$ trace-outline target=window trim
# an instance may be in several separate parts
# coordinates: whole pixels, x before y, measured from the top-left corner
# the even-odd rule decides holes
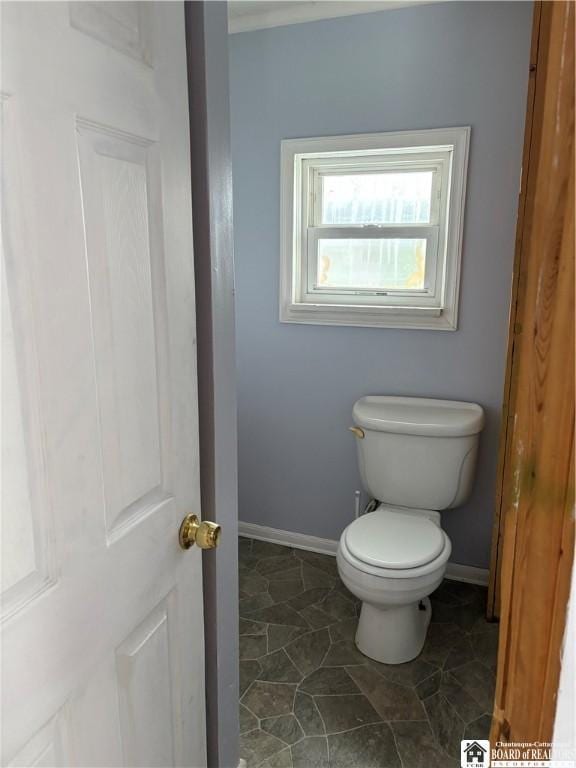
[[[470,131],[470,126],[444,129],[282,140],[281,147],[281,225],[280,322],[355,326],[457,330],[457,321],[464,212]],[[444,257],[438,259],[435,275],[441,286],[440,301],[423,301],[422,306],[402,306],[398,291],[386,306],[370,303],[364,292],[363,300],[354,305],[331,302],[320,288],[312,295],[307,290],[309,267],[308,234],[325,228],[327,235],[334,227],[303,221],[303,197],[313,195],[314,186],[323,172],[335,168],[334,161],[343,152],[350,156],[341,159],[352,169],[371,164],[370,156],[374,157],[374,166],[391,168],[391,161],[383,162],[379,156],[384,149],[389,156],[397,153],[403,168],[410,155],[414,157],[414,169],[434,170],[439,162],[447,163],[448,182],[443,190],[445,196],[439,203],[441,211],[444,206],[448,213],[448,224],[444,232],[446,217],[441,216],[437,223],[402,225],[403,232],[429,231],[436,228],[439,245],[444,251]],[[372,234],[397,231],[397,224],[356,226],[356,236],[368,237]],[[313,199],[309,198],[306,210],[314,211]],[[317,211],[320,203],[318,196],[315,203]],[[431,223],[436,218],[431,211]],[[358,153],[358,162],[354,158],[354,153]],[[340,162],[337,171],[342,173]]]

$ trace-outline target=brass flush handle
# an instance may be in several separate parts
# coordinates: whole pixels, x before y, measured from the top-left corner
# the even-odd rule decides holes
[[[195,544],[202,549],[213,549],[217,547],[219,543],[221,534],[221,526],[209,521],[200,521],[196,515],[190,514],[185,517],[180,527],[179,534],[179,541],[181,548],[186,550],[190,548]]]
[[[359,439],[364,439],[365,435],[364,430],[358,427],[354,426],[355,427],[349,427],[349,430]]]

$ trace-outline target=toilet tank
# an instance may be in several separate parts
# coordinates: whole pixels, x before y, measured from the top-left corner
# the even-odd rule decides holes
[[[410,508],[438,510],[459,506],[469,497],[474,477],[479,437],[484,424],[484,412],[480,406],[473,403],[419,398],[384,396],[366,396],[355,402],[353,410],[359,465],[364,487],[377,501]]]

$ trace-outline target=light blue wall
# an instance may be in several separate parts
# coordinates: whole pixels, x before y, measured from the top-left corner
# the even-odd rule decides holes
[[[335,539],[351,518],[354,490],[360,487],[353,437],[347,432],[353,402],[362,395],[382,393],[470,400],[482,404],[487,414],[474,493],[465,507],[443,513],[443,524],[453,543],[453,561],[481,567],[488,566],[511,279],[531,29],[531,4],[523,2],[466,2],[429,5],[231,35],[230,52],[239,382],[239,466],[240,520]],[[282,138],[472,125],[458,332],[448,332],[289,325],[278,322],[279,240],[279,151]]]

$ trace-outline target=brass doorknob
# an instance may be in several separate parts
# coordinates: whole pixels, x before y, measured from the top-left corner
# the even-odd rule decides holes
[[[209,521],[200,521],[196,515],[190,514],[185,517],[180,527],[179,534],[179,541],[181,548],[186,550],[190,548],[195,544],[202,549],[212,549],[218,546],[221,534],[221,526]]]

